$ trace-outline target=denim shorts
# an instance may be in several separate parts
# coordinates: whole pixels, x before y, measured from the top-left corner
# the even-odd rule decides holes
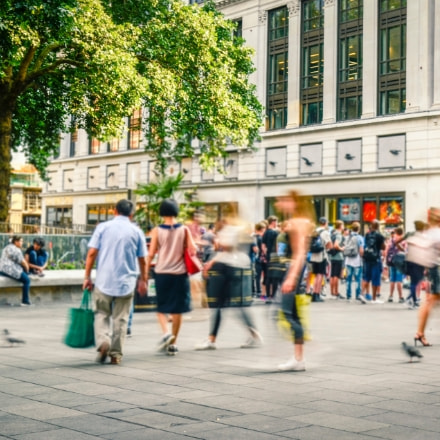
[[[367,282],[371,282],[373,286],[378,287],[381,285],[381,278],[382,266],[381,262],[368,262],[364,261],[363,272],[363,281]]]
[[[393,266],[389,266],[389,278],[390,282],[395,283],[395,282],[400,283],[403,281],[404,276],[397,268]]]

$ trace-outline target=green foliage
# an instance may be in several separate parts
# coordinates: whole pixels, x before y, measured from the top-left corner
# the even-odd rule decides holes
[[[122,134],[123,118],[142,105],[148,112],[144,137],[147,141],[147,151],[157,159],[158,169],[162,174],[169,160],[200,155],[199,162],[205,168],[220,166],[228,145],[251,149],[262,123],[262,107],[256,98],[255,87],[249,83],[249,75],[253,72],[252,51],[243,45],[243,40],[233,38],[234,23],[224,19],[210,1],[203,7],[185,5],[179,0],[3,0],[0,5],[0,221],[5,220],[6,200],[9,178],[10,150],[23,146],[30,163],[34,164],[44,177],[50,158],[59,148],[60,133],[83,127],[89,135],[104,141]],[[191,141],[197,137],[201,148],[194,150]]]
[[[135,214],[135,220],[143,230],[145,230],[160,223],[159,208],[162,201],[167,198],[171,198],[178,199],[178,193],[180,185],[183,179],[183,174],[179,173],[176,177],[168,176],[161,176],[157,181],[146,184],[138,184],[138,188],[135,193],[140,196],[145,203],[145,207],[138,209]],[[196,201],[197,188],[194,188],[183,192],[184,203],[180,205],[179,220],[184,221],[190,219],[192,215],[199,207],[203,206],[203,202]]]

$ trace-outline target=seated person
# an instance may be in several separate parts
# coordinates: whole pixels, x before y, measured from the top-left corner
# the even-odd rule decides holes
[[[44,239],[40,237],[38,237],[33,240],[33,245],[28,248],[25,252],[25,258],[30,268],[29,272],[36,275],[40,276],[44,276],[43,270],[47,267],[48,261],[48,253],[44,248],[45,244]]]

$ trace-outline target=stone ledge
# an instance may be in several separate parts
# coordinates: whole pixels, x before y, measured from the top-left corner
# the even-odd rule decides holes
[[[63,300],[67,301],[76,300],[81,296],[85,270],[55,270],[53,271],[45,271],[45,276],[37,279],[32,279],[30,292],[31,302],[38,303]],[[22,284],[8,277],[0,276],[0,304],[12,304],[21,302]],[[92,276],[94,279],[95,271],[92,271]]]

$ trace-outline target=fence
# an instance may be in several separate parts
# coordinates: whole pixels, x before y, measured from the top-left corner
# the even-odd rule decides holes
[[[23,237],[23,252],[30,246],[31,246],[35,237],[43,237],[45,241],[45,248],[49,254],[49,260],[53,266],[58,266],[60,263],[85,261],[88,249],[87,246],[92,234],[86,235],[69,235],[65,234],[61,235],[47,234],[15,234]],[[13,234],[4,234],[0,233],[0,245],[2,250],[8,243]]]
[[[71,235],[91,235],[96,225],[80,224],[74,224],[67,226],[57,226],[42,224],[15,224],[0,222],[0,233],[28,234],[55,235],[60,235],[64,234]]]

